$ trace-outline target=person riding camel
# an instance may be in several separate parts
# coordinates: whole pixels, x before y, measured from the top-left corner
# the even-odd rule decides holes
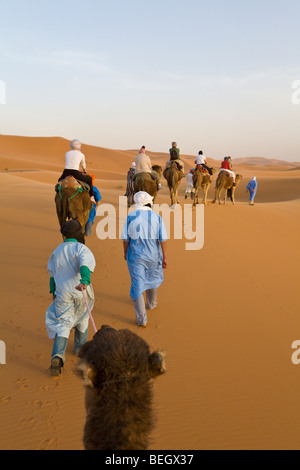
[[[205,169],[209,172],[210,176],[212,176],[212,170],[208,165],[207,159],[206,158],[203,154],[203,152],[201,149],[198,153],[198,155],[195,160],[194,162],[196,166],[196,169],[200,166]]]
[[[143,172],[150,173],[151,175],[152,167],[150,158],[146,153],[145,146],[142,146],[140,150],[139,149],[139,153],[135,158],[135,165],[136,165],[135,169],[135,173],[136,175]]]
[[[137,179],[139,173],[149,173],[152,179],[156,182],[158,189],[160,188],[158,186],[159,184],[157,172],[153,170],[150,158],[147,154],[146,156],[146,151],[145,146],[142,146],[140,150],[139,149],[139,153],[135,158],[135,174]]]
[[[234,172],[231,169],[232,166],[229,160],[228,161],[228,157],[225,157],[221,165],[220,172],[224,171],[228,173],[233,179],[233,184],[236,185],[236,176]]]
[[[95,205],[96,202],[94,197],[93,184],[92,177],[86,173],[86,166],[85,155],[81,151],[81,143],[78,139],[73,139],[70,144],[71,150],[65,154],[65,168],[63,172],[58,181],[62,180],[69,176],[73,176],[76,180],[80,181],[89,185],[89,193],[91,200]],[[80,166],[82,170],[82,173],[79,169]]]
[[[165,169],[171,168],[170,167],[172,162],[175,161],[178,170],[184,172],[184,165],[180,157],[180,151],[178,147],[177,149],[177,144],[176,142],[172,142],[172,146],[169,150],[170,158],[171,159],[166,162]]]

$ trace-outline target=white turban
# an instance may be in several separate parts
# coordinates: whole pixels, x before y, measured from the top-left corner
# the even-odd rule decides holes
[[[143,191],[138,191],[134,196],[134,201],[136,205],[137,209],[138,207],[142,207],[148,204],[153,204],[153,197],[148,194],[147,192]]]
[[[252,180],[256,181],[256,177],[255,175],[252,179]]]
[[[75,150],[80,150],[81,148],[81,142],[77,139],[75,139],[70,143],[70,147]]]
[[[134,168],[136,167],[136,163],[134,162],[133,161],[131,167]]]

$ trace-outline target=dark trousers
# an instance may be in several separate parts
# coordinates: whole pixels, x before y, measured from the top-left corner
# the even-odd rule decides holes
[[[199,167],[201,165],[203,167],[208,171],[211,176],[212,174],[212,169],[205,164],[201,163],[203,164],[199,164]]]
[[[89,192],[90,196],[94,196],[93,185],[92,177],[88,175],[84,174],[78,170],[70,169],[65,169],[62,174],[58,181],[60,181],[64,179],[68,176],[72,176],[76,179],[83,182],[87,183],[90,187],[90,188]]]

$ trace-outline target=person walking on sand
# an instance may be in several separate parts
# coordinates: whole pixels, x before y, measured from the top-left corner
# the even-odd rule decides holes
[[[96,214],[96,209],[98,205],[102,198],[100,192],[96,186],[94,185],[95,177],[94,175],[90,175],[92,178],[93,184],[94,196],[96,203],[93,203],[93,206],[89,214],[89,217],[86,224],[85,229],[85,235],[89,237],[92,233],[92,229],[94,222],[94,221]]]
[[[53,296],[53,301],[46,313],[46,328],[49,339],[54,339],[53,348],[51,358],[51,363],[50,372],[52,376],[60,376],[62,368],[65,362],[65,353],[70,332],[75,327],[74,348],[74,353],[77,354],[82,346],[86,343],[88,335],[89,312],[88,312],[82,290],[84,290],[89,309],[92,310],[94,303],[94,294],[91,282],[90,276],[94,271],[96,263],[94,256],[90,250],[84,245],[84,238],[81,225],[77,219],[71,219],[61,228],[61,232],[64,238],[64,242],[57,247],[50,257],[48,263],[48,272],[50,276],[50,292]]]
[[[193,199],[193,194],[195,191],[193,184],[193,179],[194,169],[191,169],[189,173],[187,175],[187,185],[185,194],[185,198],[186,200],[188,196],[191,192],[192,194],[192,196],[191,196]]]
[[[87,174],[86,170],[86,166],[85,155],[81,151],[81,143],[78,139],[74,139],[70,144],[71,150],[65,154],[65,168],[63,172],[58,181],[62,180],[69,176],[72,176],[76,179],[83,182],[88,184],[90,188],[89,193],[92,202],[96,203],[94,198],[93,183],[91,176]],[[79,169],[81,166],[82,172]]]
[[[248,184],[246,188],[246,192],[249,192],[249,203],[250,205],[254,205],[254,199],[255,197],[257,192],[257,188],[258,184],[255,175]]]
[[[146,328],[148,319],[146,309],[152,310],[157,307],[157,297],[158,289],[164,280],[163,275],[163,269],[167,269],[167,232],[161,216],[152,210],[153,197],[146,192],[140,191],[134,195],[135,210],[129,214],[123,229],[121,237],[123,241],[124,257],[127,263],[131,279],[131,286],[130,295],[133,300],[136,318],[138,326]],[[143,294],[146,291],[146,297],[147,305],[145,305]]]

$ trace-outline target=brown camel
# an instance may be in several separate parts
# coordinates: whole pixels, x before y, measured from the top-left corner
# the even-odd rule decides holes
[[[198,192],[200,188],[203,190],[203,202],[206,206],[207,202],[207,195],[209,187],[211,183],[211,181],[210,174],[206,173],[205,173],[199,169],[198,167],[193,174],[193,183],[195,191],[194,195],[194,199],[193,206],[194,206],[199,203],[198,198]],[[214,174],[216,170],[212,169],[212,174]]]
[[[156,351],[151,354],[148,344],[136,334],[127,329],[116,330],[104,324],[94,336],[92,341],[87,342],[81,349],[78,355],[80,359],[77,371],[83,378],[86,391],[85,401],[86,413],[86,420],[83,441],[85,450],[146,450],[149,443],[149,435],[154,423],[152,405],[153,393],[151,380],[166,372],[164,353]]]
[[[61,227],[65,224],[68,219],[73,219],[77,218],[82,226],[82,231],[84,232],[86,223],[89,217],[90,210],[92,209],[92,201],[91,203],[89,192],[83,188],[73,176],[69,176],[58,183],[55,198],[56,210],[60,226]]]
[[[220,199],[221,193],[224,189],[225,194],[224,195],[224,204],[226,204],[227,196],[231,197],[232,203],[235,204],[235,191],[237,186],[241,180],[242,179],[242,175],[237,174],[236,177],[236,185],[234,185],[233,178],[226,173],[228,172],[223,171],[219,173],[219,174],[216,181],[215,196],[214,200],[211,202],[215,203],[218,198],[219,205],[220,203],[221,205]]]
[[[150,174],[146,172],[138,173],[134,181],[134,194],[140,191],[144,191],[153,196],[153,203],[154,203],[158,192],[158,188],[159,178],[161,177],[162,171],[162,167],[158,165],[153,165],[152,167],[153,173],[157,175],[157,180],[154,180]]]
[[[178,190],[179,184],[184,175],[182,171],[180,169],[179,171],[175,161],[171,161],[170,166],[170,167],[165,169],[163,173],[163,175],[167,181],[170,193],[171,202],[171,206],[179,203],[178,196]]]

